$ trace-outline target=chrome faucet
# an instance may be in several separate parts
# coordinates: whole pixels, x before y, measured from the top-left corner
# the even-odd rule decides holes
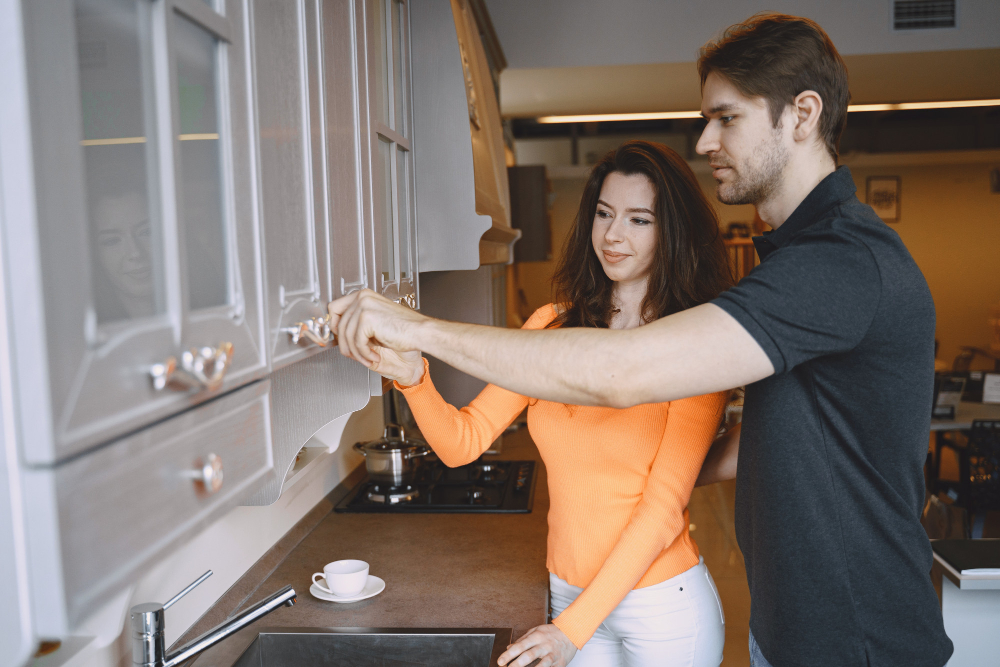
[[[233,618],[226,621],[193,640],[170,655],[166,654],[164,643],[165,610],[213,574],[210,570],[165,603],[144,603],[133,606],[130,611],[131,620],[133,665],[140,667],[174,667],[197,655],[258,619],[282,606],[294,606],[296,593],[291,586],[287,586]]]

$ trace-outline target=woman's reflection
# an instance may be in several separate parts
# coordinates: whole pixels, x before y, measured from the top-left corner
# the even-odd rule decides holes
[[[151,316],[155,313],[153,270],[151,258],[151,229],[145,196],[137,192],[127,192],[119,195],[107,195],[100,198],[93,210],[92,220],[95,262],[98,274],[95,278],[95,297],[98,321],[107,322]]]

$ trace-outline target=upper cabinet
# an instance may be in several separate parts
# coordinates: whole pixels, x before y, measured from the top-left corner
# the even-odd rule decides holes
[[[8,262],[17,283],[9,294],[23,430],[22,451],[28,463],[49,464],[264,375],[268,369],[262,334],[250,86],[246,64],[246,22],[236,1],[215,6],[204,0],[35,0],[22,3],[29,144],[5,144],[4,167],[24,169],[13,181],[5,175],[4,195],[21,215],[4,219]]]
[[[496,89],[481,33],[493,33],[485,9],[475,0],[428,0],[413,7],[413,72],[418,84],[414,89],[414,117],[417,146],[417,212],[421,271],[476,269],[482,264],[503,263],[512,261],[512,246],[521,233],[511,228],[510,206],[502,128]],[[503,66],[503,56],[494,40],[489,41],[495,46],[498,69]]]
[[[363,120],[368,148],[367,171],[368,197],[374,232],[374,267],[372,288],[390,298],[404,301],[415,307],[418,290],[415,221],[415,188],[410,59],[410,2],[403,0],[366,0],[364,4],[365,18],[365,48],[358,61],[364,64],[365,75],[358,78],[367,81],[366,113]]]

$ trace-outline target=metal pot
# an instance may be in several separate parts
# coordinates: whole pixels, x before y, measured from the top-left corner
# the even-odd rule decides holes
[[[365,456],[369,478],[376,483],[394,486],[402,486],[408,484],[413,480],[420,458],[430,453],[431,449],[425,443],[406,439],[404,428],[395,424],[388,424],[381,439],[365,443],[355,443],[354,450]],[[400,437],[394,438],[389,435],[390,429],[397,429]]]

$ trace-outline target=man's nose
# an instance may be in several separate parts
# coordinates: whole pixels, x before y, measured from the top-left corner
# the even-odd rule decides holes
[[[702,133],[695,147],[696,153],[702,155],[706,155],[719,149],[718,134],[718,130],[714,128],[713,123],[709,121]]]

